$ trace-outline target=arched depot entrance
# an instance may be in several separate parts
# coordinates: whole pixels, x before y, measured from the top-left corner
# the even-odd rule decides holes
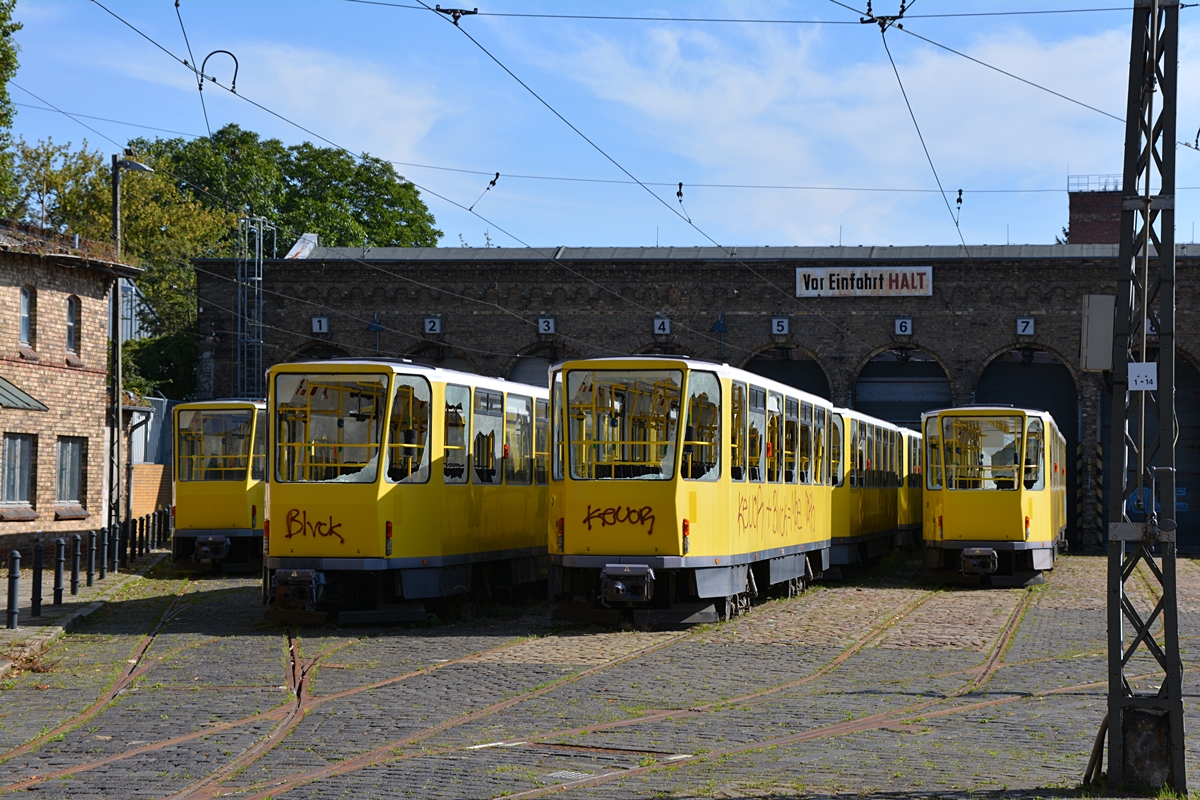
[[[1178,524],[1177,549],[1180,554],[1200,555],[1200,370],[1180,354],[1176,360],[1176,415],[1179,425],[1179,434],[1175,450],[1176,464],[1176,515]],[[1106,499],[1102,507],[1105,532],[1108,524],[1108,506],[1109,470],[1116,460],[1110,455],[1111,443],[1112,395],[1106,392],[1102,398],[1102,425],[1101,439],[1104,455],[1103,491]],[[1158,430],[1157,419],[1152,411],[1146,414],[1146,442],[1153,442]],[[1134,510],[1132,495],[1129,504],[1132,519],[1141,519],[1141,515]],[[1161,508],[1162,497],[1157,500]]]
[[[817,361],[798,355],[789,348],[776,348],[759,354],[750,359],[743,369],[831,401],[832,395],[828,378],[824,370]]]
[[[518,359],[508,373],[507,380],[511,382],[517,382],[549,389],[549,368],[552,364],[548,359],[537,356],[523,356]]]
[[[862,412],[891,422],[895,424],[919,430],[921,413],[928,410],[953,406],[953,397],[949,379],[939,362],[929,355],[920,351],[906,349],[885,352],[872,358],[860,372],[854,391],[854,407]]]
[[[1078,523],[1079,513],[1077,453],[1079,444],[1080,410],[1077,387],[1071,371],[1054,354],[1032,349],[1009,351],[995,358],[984,370],[975,393],[975,402],[979,404],[1007,404],[1016,407],[1049,411],[1067,442],[1067,534],[1071,545],[1078,545],[1079,533]]]

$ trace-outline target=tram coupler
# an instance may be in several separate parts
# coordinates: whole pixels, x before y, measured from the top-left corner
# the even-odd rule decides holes
[[[999,561],[997,552],[990,548],[966,548],[962,550],[960,561],[960,572],[964,575],[993,575],[998,571]]]
[[[222,536],[205,536],[196,538],[192,560],[197,563],[222,561],[228,554],[231,545],[229,538]]]
[[[604,602],[631,602],[640,603],[649,601],[653,596],[655,577],[653,570],[648,565],[630,564],[610,564],[605,566],[601,574],[601,592]]]
[[[326,575],[319,571],[307,569],[277,569],[271,579],[272,596],[275,608],[291,610],[313,609],[322,598]]]

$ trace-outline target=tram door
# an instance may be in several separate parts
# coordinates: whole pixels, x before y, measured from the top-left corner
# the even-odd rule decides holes
[[[817,361],[805,358],[788,358],[789,351],[767,351],[753,358],[743,367],[748,371],[832,401],[832,395],[828,379],[823,369]]]

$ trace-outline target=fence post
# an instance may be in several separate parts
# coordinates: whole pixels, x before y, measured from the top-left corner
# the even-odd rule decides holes
[[[158,548],[158,533],[159,513],[156,509],[149,517],[149,549],[152,551]]]
[[[93,530],[89,532],[89,536],[87,570],[86,585],[91,588],[94,584],[96,564],[97,531]]]
[[[72,561],[70,591],[73,596],[78,595],[79,591],[79,580],[81,556],[80,552],[82,539],[80,534],[77,533],[72,535]]]
[[[55,541],[55,552],[54,595],[53,604],[57,606],[63,604],[64,578],[64,567],[66,559],[65,552],[65,540],[60,537]]]
[[[148,516],[144,515],[139,518],[139,556],[145,556],[148,552]]]
[[[18,625],[20,562],[21,558],[19,550],[13,548],[9,554],[8,595],[7,602],[7,628],[11,630],[17,629]]]
[[[40,541],[33,546],[33,574],[31,588],[31,617],[41,617],[42,585],[44,562],[44,547]]]
[[[109,529],[106,527],[100,530],[99,536],[100,540],[99,561],[99,579],[104,580],[107,575],[109,559]]]

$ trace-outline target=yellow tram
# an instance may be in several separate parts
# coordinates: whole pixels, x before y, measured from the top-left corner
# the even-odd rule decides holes
[[[541,388],[395,360],[335,360],[274,365],[268,373],[273,455],[268,494],[264,596],[276,611],[336,613],[341,622],[425,619],[423,601],[469,592],[473,580],[512,586],[545,578],[545,527],[548,450],[548,392]]]
[[[752,598],[773,588],[791,594],[829,566],[831,496],[838,463],[830,444],[837,418],[829,401],[726,365],[666,357],[630,357],[568,361],[552,368],[552,450],[549,521],[551,571],[549,592],[559,619],[613,621],[630,609],[639,624],[695,623],[727,618],[747,608]]]
[[[1058,552],[1065,546],[1066,510],[1066,441],[1048,412],[1000,406],[970,406],[927,412],[922,418],[927,457],[923,535],[927,567],[938,577],[1001,586],[1018,586],[1042,583],[1044,571],[1052,569]]]
[[[174,529],[173,548],[175,558],[224,564],[257,562],[261,554],[262,521],[265,515],[266,405],[262,401],[242,400],[216,400],[179,404],[174,410],[176,439],[174,481]]]
[[[833,421],[832,433],[835,444],[831,564],[849,565],[863,562],[889,551],[902,542],[899,514],[902,502],[911,503],[911,497],[905,494],[902,481],[907,466],[904,459],[905,431],[893,424],[847,409],[838,409]],[[842,453],[846,454],[843,474],[842,467]]]
[[[901,546],[915,545],[920,537],[923,521],[922,498],[922,474],[923,454],[922,437],[919,432],[900,428],[902,451],[900,455],[900,469],[897,504],[897,527],[899,535],[898,539]]]

